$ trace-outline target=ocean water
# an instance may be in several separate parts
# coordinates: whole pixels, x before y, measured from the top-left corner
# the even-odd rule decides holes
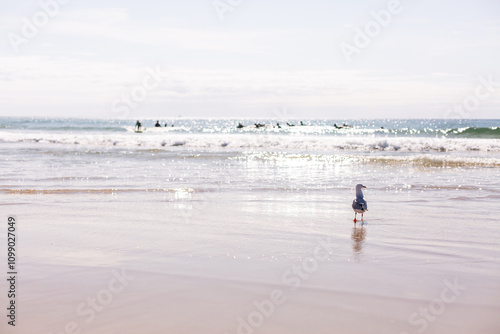
[[[498,120],[371,120],[353,121],[315,120],[305,121],[306,126],[288,126],[276,127],[277,120],[203,120],[197,119],[168,121],[169,127],[154,128],[154,120],[143,120],[144,133],[134,133],[134,120],[39,119],[35,118],[1,118],[0,123],[0,140],[5,158],[22,159],[20,165],[3,164],[5,174],[16,172],[15,178],[26,180],[20,186],[25,189],[31,179],[33,188],[70,188],[88,177],[97,188],[116,189],[124,187],[142,189],[155,189],[211,187],[216,183],[218,188],[266,188],[272,186],[305,190],[318,190],[341,186],[350,188],[357,168],[363,166],[364,179],[371,177],[379,178],[378,169],[406,167],[454,167],[456,172],[466,168],[481,168],[482,174],[500,165],[500,129]],[[309,175],[279,175],[287,168],[303,168]],[[243,178],[229,171],[241,168],[251,174]],[[334,167],[337,173],[346,172],[339,180],[328,169]],[[419,177],[426,182],[421,186],[432,186],[434,181]],[[333,127],[336,123],[352,125],[341,129]],[[246,128],[236,129],[238,121],[246,124]],[[253,123],[263,123],[264,127],[256,128]],[[273,169],[273,174],[264,169],[261,174],[260,168]],[[255,175],[251,167],[259,165]],[[411,182],[404,185],[411,187]]]
[[[154,128],[155,120],[142,120],[144,133],[134,133],[135,120],[106,120],[19,118],[0,118],[0,202],[4,215],[16,215],[19,225],[22,272],[20,333],[61,333],[68,321],[75,321],[85,333],[195,333],[237,333],[249,328],[256,333],[332,333],[332,327],[346,333],[373,333],[373,327],[387,333],[498,333],[500,329],[500,227],[498,223],[500,192],[500,120],[302,120],[287,120],[293,127],[280,120],[192,119],[167,120],[169,127]],[[105,287],[112,269],[132,272],[135,279],[91,320],[76,312],[79,305]],[[253,328],[248,322],[256,301],[263,301],[273,289],[280,289],[287,299]],[[363,223],[354,224],[351,206],[355,184],[363,182],[369,209]],[[452,281],[462,286],[451,303],[435,302]],[[319,262],[314,259],[315,249],[327,242],[329,255]],[[309,269],[299,275],[288,272],[295,266]],[[421,315],[419,310],[432,304],[430,316]],[[238,121],[247,126],[237,130]],[[267,125],[256,129],[254,122]],[[335,128],[344,123],[353,127]]]

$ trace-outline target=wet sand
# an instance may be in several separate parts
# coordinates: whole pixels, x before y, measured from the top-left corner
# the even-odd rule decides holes
[[[20,265],[18,325],[13,329],[1,323],[2,333],[129,333],[374,333],[497,333],[500,327],[499,232],[493,213],[487,211],[488,203],[466,200],[449,201],[450,205],[437,205],[437,199],[455,194],[449,191],[427,194],[408,192],[401,197],[380,189],[366,190],[370,205],[364,225],[353,224],[351,211],[345,199],[351,200],[351,190],[324,193],[256,191],[152,193],[1,194],[5,209],[18,212],[20,243]],[[405,206],[404,219],[401,215],[400,205]]]

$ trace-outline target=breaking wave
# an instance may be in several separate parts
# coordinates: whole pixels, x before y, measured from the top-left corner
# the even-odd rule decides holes
[[[294,136],[286,135],[225,134],[184,134],[180,133],[158,134],[135,134],[130,133],[98,134],[92,134],[14,133],[0,132],[0,141],[7,142],[75,145],[97,147],[122,147],[129,148],[140,147],[146,149],[172,149],[176,147],[184,149],[212,149],[239,150],[259,149],[266,150],[290,150],[323,152],[356,151],[362,152],[379,151],[406,152],[468,152],[472,151],[487,152],[500,152],[500,139],[462,138],[396,137],[381,138],[375,137]]]

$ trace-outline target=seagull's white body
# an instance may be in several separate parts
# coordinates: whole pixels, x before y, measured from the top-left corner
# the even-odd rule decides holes
[[[356,223],[356,217],[357,213],[361,213],[362,215],[362,220],[364,212],[368,211],[367,204],[368,203],[364,200],[364,196],[362,192],[362,188],[367,188],[361,184],[357,184],[356,187],[356,197],[353,201],[352,203],[352,207],[355,213],[355,217],[354,220]]]

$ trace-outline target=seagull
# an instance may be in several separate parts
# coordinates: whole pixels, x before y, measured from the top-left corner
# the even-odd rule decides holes
[[[357,213],[361,213],[362,217],[361,220],[363,220],[363,215],[365,211],[368,211],[367,204],[363,197],[362,188],[366,188],[365,186],[361,184],[357,184],[356,187],[356,197],[353,201],[352,203],[352,207],[355,213],[354,223],[358,220],[356,219]]]

